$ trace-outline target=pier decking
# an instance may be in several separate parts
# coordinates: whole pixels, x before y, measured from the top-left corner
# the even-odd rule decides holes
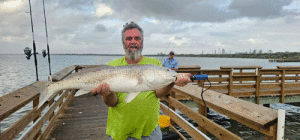
[[[50,140],[53,138],[56,140],[76,140],[74,139],[80,140],[89,139],[94,140],[98,139],[99,140],[104,140],[108,138],[106,134],[106,128],[108,108],[104,103],[101,96],[93,96],[90,94],[83,94],[85,95],[78,96],[71,99],[65,110],[58,118],[54,124],[53,129],[49,137]]]

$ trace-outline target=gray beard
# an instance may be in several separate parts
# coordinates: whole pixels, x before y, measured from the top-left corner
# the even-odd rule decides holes
[[[137,52],[134,52],[130,50],[126,49],[128,48],[124,46],[125,56],[127,58],[134,61],[137,61],[142,55],[143,46],[142,46],[135,51]]]
[[[142,55],[142,48],[138,50],[135,52],[135,53],[130,50],[126,49],[124,49],[125,51],[125,57],[131,60],[137,61]]]

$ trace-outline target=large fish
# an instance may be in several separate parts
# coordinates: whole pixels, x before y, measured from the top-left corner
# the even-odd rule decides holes
[[[127,104],[129,102],[137,96],[139,92],[145,91],[149,91],[159,89],[164,87],[175,81],[177,73],[170,69],[164,67],[153,65],[130,65],[126,66],[119,66],[115,67],[109,66],[103,66],[91,68],[85,68],[81,71],[73,74],[68,77],[64,80],[58,82],[52,83],[47,86],[45,90],[42,94],[40,98],[40,102],[39,106],[43,105],[53,94],[59,91],[69,89],[82,89],[88,91],[90,91],[98,86],[102,83],[106,82],[110,87],[110,91],[117,92],[123,92],[128,93],[126,100]]]

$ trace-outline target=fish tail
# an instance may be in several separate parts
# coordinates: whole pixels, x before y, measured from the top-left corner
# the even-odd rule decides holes
[[[55,89],[55,86],[52,85],[55,83],[50,82],[40,91],[41,94],[40,95],[39,104],[38,108],[42,106],[43,104],[48,102],[48,101],[54,94],[55,93],[56,93],[58,89]]]

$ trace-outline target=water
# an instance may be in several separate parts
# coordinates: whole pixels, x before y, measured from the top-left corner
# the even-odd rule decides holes
[[[29,60],[25,59],[25,55],[0,55],[0,97],[32,83],[36,81],[35,67],[33,57]],[[222,66],[261,66],[264,68],[270,68],[274,69],[278,66],[299,66],[300,63],[271,63],[266,59],[251,59],[229,58],[212,58],[190,57],[178,57],[174,57],[179,61],[179,65],[196,65],[201,66],[201,69],[218,69]],[[51,55],[51,69],[53,74],[70,65],[96,65],[105,64],[111,60],[119,58],[121,56],[116,56],[72,55]],[[264,139],[263,135],[243,125],[233,121],[230,121],[229,118],[214,111],[211,111],[208,115],[212,120],[245,139]],[[300,121],[300,107],[283,104],[272,104],[270,108],[277,109],[282,109],[286,110],[286,120],[285,139],[300,139],[300,133],[299,127]],[[32,108],[32,103],[31,103],[1,122],[0,123],[0,129],[2,132],[21,117]],[[49,73],[48,59],[39,55],[37,56],[38,62],[38,72],[40,81],[47,81]],[[186,104],[196,111],[198,109],[191,103]],[[155,57],[161,61],[162,57]],[[210,134],[209,136],[213,138]]]

